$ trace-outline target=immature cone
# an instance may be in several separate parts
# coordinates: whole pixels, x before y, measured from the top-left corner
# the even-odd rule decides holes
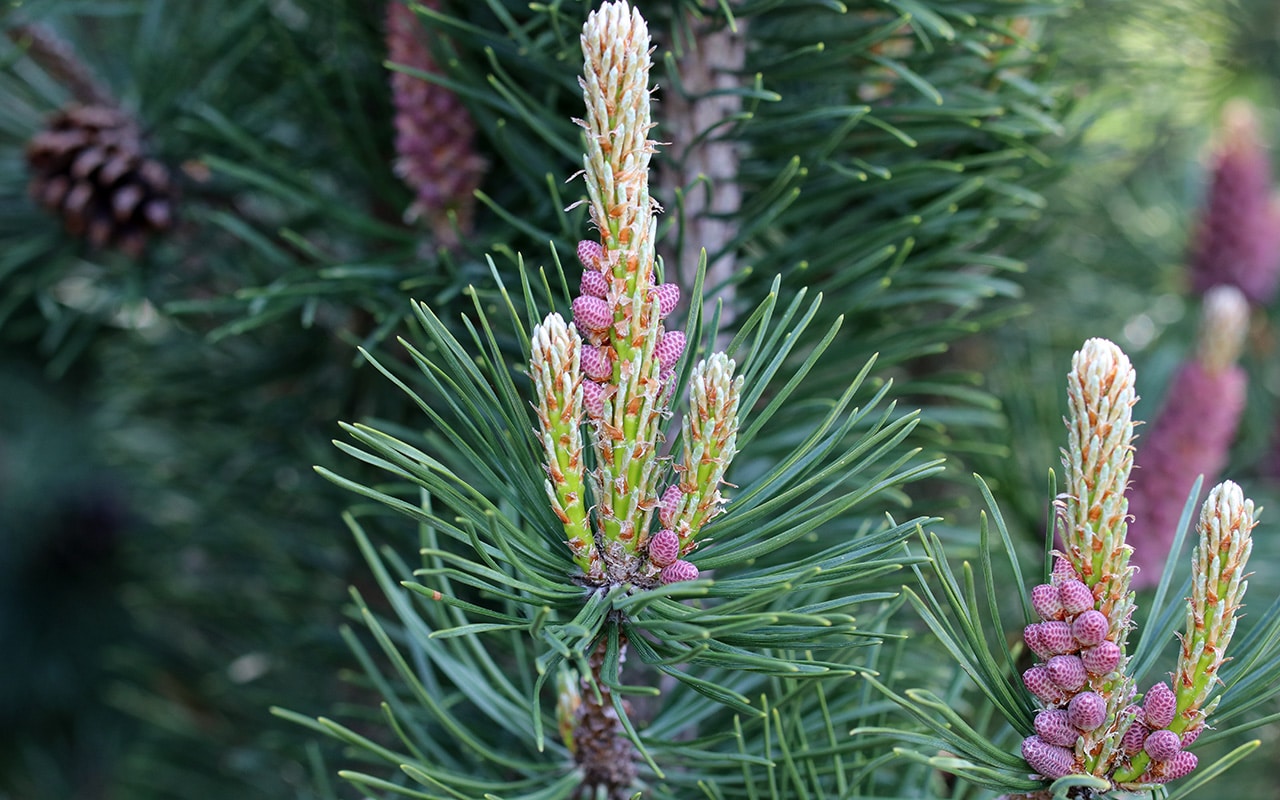
[[[1181,742],[1177,734],[1169,730],[1156,730],[1149,734],[1144,741],[1143,749],[1151,760],[1158,761],[1169,761],[1181,751]]]
[[[1178,733],[1195,727],[1203,720],[1209,695],[1216,684],[1218,670],[1226,660],[1226,649],[1235,631],[1237,613],[1242,606],[1247,585],[1246,568],[1252,547],[1251,531],[1256,524],[1253,504],[1235,483],[1228,481],[1213,488],[1203,506],[1197,530],[1199,540],[1194,554],[1192,574],[1192,594],[1187,613],[1185,630],[1174,681],[1179,708],[1186,708],[1171,727]]]
[[[1050,706],[1061,703],[1065,698],[1062,689],[1053,681],[1047,668],[1043,666],[1034,666],[1024,671],[1022,678],[1027,689],[1045,705]]]
[[[662,365],[655,353],[663,334],[660,312],[661,300],[654,292],[656,204],[648,194],[648,164],[655,145],[647,136],[650,129],[650,40],[645,20],[625,2],[607,2],[589,15],[580,36],[585,63],[581,83],[587,115],[578,124],[584,129],[584,177],[591,219],[600,235],[600,242],[580,242],[577,253],[587,272],[598,273],[603,280],[584,278],[584,293],[574,301],[575,318],[589,329],[589,340],[602,357],[592,362],[592,369],[611,388],[610,401],[592,429],[596,468],[592,476],[597,526],[609,578],[614,583],[658,581],[658,570],[645,560],[647,536],[658,494],[658,440],[667,402],[661,390]]]
[[[87,239],[94,247],[116,247],[133,257],[140,255],[150,234],[167,230],[173,225],[173,190],[168,169],[146,155],[137,124],[131,117],[115,107],[96,105],[72,105],[55,114],[27,144],[26,157],[31,176],[28,188],[32,198],[44,208],[60,215],[69,234]]]
[[[577,121],[584,132],[583,174],[590,217],[601,239],[579,242],[576,253],[584,268],[579,294],[572,302],[574,318],[585,339],[580,358],[590,430],[595,467],[589,476],[594,501],[592,519],[604,573],[586,582],[596,586],[629,584],[646,587],[698,578],[697,566],[680,558],[698,546],[694,538],[724,503],[719,488],[735,452],[742,378],[734,378],[734,362],[721,353],[714,354],[690,371],[691,412],[684,417],[683,450],[675,468],[679,482],[662,489],[661,436],[674,386],[673,376],[687,346],[684,331],[663,324],[681,297],[675,284],[656,284],[656,203],[649,194],[649,164],[657,143],[650,140],[650,36],[644,19],[623,0],[604,4],[589,15],[582,31],[584,119]]]
[[[442,244],[456,247],[457,236],[448,217],[450,210],[456,214],[457,225],[463,235],[470,231],[474,207],[474,191],[479,185],[486,169],[485,161],[474,151],[475,127],[467,110],[452,91],[415,75],[396,70],[391,72],[390,80],[395,111],[395,173],[416,193],[416,199],[406,212],[406,220],[426,219]],[[420,20],[402,0],[389,0],[386,11],[386,46],[389,63],[426,73],[438,73],[439,69],[427,45],[426,33]],[[439,8],[440,0],[420,0],[426,7]]]
[[[1213,487],[1202,506],[1197,529],[1198,542],[1192,560],[1192,592],[1187,607],[1186,626],[1171,687],[1161,682],[1150,688],[1144,701],[1143,720],[1150,731],[1144,742],[1144,751],[1133,756],[1129,767],[1116,773],[1115,780],[1119,785],[1169,781],[1186,775],[1196,767],[1195,756],[1181,749],[1195,740],[1217,701],[1209,698],[1218,682],[1218,672],[1227,659],[1226,649],[1234,633],[1247,584],[1247,564],[1252,548],[1251,532],[1256,523],[1253,502],[1245,498],[1239,486],[1229,481]]]
[[[1121,743],[1121,748],[1126,755],[1135,756],[1143,750],[1146,738],[1152,730],[1139,719],[1134,720],[1123,735]]]
[[[1247,375],[1237,362],[1249,324],[1249,306],[1243,294],[1231,286],[1217,286],[1206,294],[1196,356],[1182,365],[1166,393],[1166,400],[1149,434],[1139,443],[1130,499],[1131,520],[1128,539],[1134,550],[1132,561],[1140,568],[1133,581],[1135,588],[1153,587],[1158,583],[1189,492],[1200,474],[1212,482],[1224,467],[1246,401]]]
[[[650,538],[648,548],[649,561],[653,566],[661,569],[676,563],[680,553],[680,546],[679,539],[673,531],[666,529],[659,531]]]
[[[1184,751],[1177,753],[1174,757],[1164,764],[1161,774],[1157,780],[1161,782],[1167,782],[1179,779],[1188,775],[1195,770],[1198,764],[1198,757],[1193,753]]]
[[[1132,407],[1136,401],[1135,374],[1127,356],[1114,344],[1104,339],[1091,339],[1075,354],[1068,382],[1069,415],[1067,448],[1062,457],[1068,486],[1062,505],[1064,555],[1077,574],[1078,579],[1093,591],[1098,609],[1105,614],[1119,644],[1128,629],[1134,603],[1129,588],[1129,548],[1125,543],[1128,504],[1125,493],[1133,460],[1133,431]]]
[[[672,484],[665,489],[660,498],[658,514],[660,524],[665,528],[670,528],[675,524],[676,514],[680,506],[682,495],[682,491],[679,484]]]
[[[1204,730],[1206,726],[1202,724],[1198,724],[1190,727],[1181,734],[1180,740],[1182,748],[1187,748],[1194,744]]]
[[[1043,640],[1041,636],[1039,624],[1035,623],[1025,626],[1023,634],[1025,643],[1030,651],[1041,659],[1045,659],[1052,654],[1048,647]]]
[[[1037,714],[1034,720],[1034,728],[1038,736],[1047,743],[1062,747],[1073,747],[1079,736],[1079,731],[1071,724],[1067,710],[1052,709],[1043,711]]]
[[[690,409],[683,422],[683,454],[678,470],[681,474],[680,486],[683,492],[672,526],[680,538],[683,552],[688,552],[702,527],[719,512],[724,502],[719,487],[736,452],[736,437],[738,426],[738,407],[743,381],[741,376],[734,377],[735,362],[722,353],[715,353],[694,367],[690,379]]]
[[[1095,609],[1090,608],[1076,617],[1072,624],[1072,635],[1081,647],[1093,647],[1103,642],[1109,632],[1107,617]]]
[[[1021,749],[1024,758],[1034,771],[1050,779],[1056,779],[1071,773],[1074,762],[1074,757],[1071,751],[1064,747],[1049,744],[1038,736],[1034,735],[1027,738],[1022,742]]]
[[[1143,718],[1148,727],[1152,729],[1160,729],[1168,727],[1175,717],[1177,704],[1176,696],[1166,683],[1161,682],[1153,685],[1144,699],[1143,706]]]
[[[1039,638],[1047,652],[1051,655],[1062,655],[1072,653],[1077,649],[1077,645],[1071,633],[1070,623],[1063,621],[1042,622],[1039,626]]]
[[[1071,699],[1067,709],[1069,723],[1078,730],[1088,732],[1096,729],[1105,722],[1107,709],[1106,702],[1099,694],[1084,690]]]
[[[1050,679],[1061,689],[1068,694],[1078,691],[1084,686],[1087,680],[1087,673],[1080,658],[1075,655],[1056,655],[1049,659],[1046,666]]]
[[[1032,588],[1030,595],[1032,605],[1042,620],[1051,621],[1062,619],[1064,612],[1060,597],[1059,589],[1055,586],[1050,584],[1041,584]]]
[[[1105,776],[1128,719],[1119,713],[1133,696],[1132,682],[1119,670],[1133,606],[1128,560],[1130,548],[1125,543],[1127,505],[1124,494],[1132,461],[1134,372],[1126,356],[1111,342],[1092,338],[1075,355],[1068,379],[1068,445],[1063,454],[1067,491],[1055,501],[1061,551],[1055,555],[1050,583],[1031,588],[1032,605],[1043,621],[1025,629],[1024,640],[1042,661],[1023,672],[1024,685],[1046,709],[1037,720],[1037,735],[1023,741],[1023,756],[1035,771],[1050,779],[1073,771]],[[1059,730],[1064,721],[1076,734]]]
[[[1060,603],[1065,613],[1071,617],[1093,608],[1095,601],[1092,593],[1088,586],[1080,580],[1068,579],[1058,585]]]
[[[699,577],[699,569],[689,561],[678,560],[662,569],[659,578],[661,583],[668,584],[677,582],[694,580]]]
[[[1245,100],[1235,100],[1224,108],[1221,140],[1214,151],[1210,184],[1201,217],[1192,240],[1190,262],[1193,289],[1201,294],[1220,284],[1236,286],[1253,304],[1266,305],[1274,295],[1280,273],[1280,212],[1271,197],[1271,164],[1259,134],[1256,112]]]
[[[1081,659],[1088,673],[1095,676],[1104,677],[1118,668],[1122,656],[1119,646],[1110,641],[1102,641],[1097,646],[1081,650]]]
[[[531,340],[530,373],[537,397],[538,433],[548,477],[545,486],[553,511],[562,523],[574,562],[588,577],[601,575],[600,557],[587,517],[584,490],[583,444],[580,431],[584,412],[584,382],[580,356],[587,350],[573,325],[566,325],[560,315],[552,313],[534,328]]]

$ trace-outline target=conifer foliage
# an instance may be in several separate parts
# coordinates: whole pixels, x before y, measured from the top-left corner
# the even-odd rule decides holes
[[[419,374],[396,379],[430,417],[462,464],[482,478],[465,478],[436,457],[377,427],[351,426],[344,450],[417,488],[416,502],[327,472],[333,480],[418,520],[430,542],[404,590],[384,583],[397,610],[396,635],[366,614],[387,658],[405,665],[401,639],[431,665],[437,690],[458,699],[426,709],[391,709],[402,752],[376,751],[420,784],[461,790],[482,780],[474,765],[498,768],[523,749],[517,779],[492,777],[482,785],[495,794],[542,786],[554,796],[626,797],[646,787],[657,796],[677,796],[711,780],[731,796],[749,796],[766,765],[731,755],[770,729],[770,706],[785,703],[789,713],[813,713],[825,681],[867,669],[853,644],[875,645],[890,594],[868,590],[875,576],[902,567],[901,547],[915,525],[876,519],[892,488],[937,470],[897,450],[916,418],[876,409],[886,393],[863,388],[868,363],[812,433],[772,470],[737,487],[726,482],[733,455],[791,398],[835,331],[802,360],[788,361],[814,306],[796,303],[771,323],[777,300],[768,300],[728,346],[743,362],[718,351],[688,366],[683,343],[716,339],[699,317],[701,280],[695,284],[687,329],[664,328],[675,296],[657,282],[655,202],[650,198],[649,37],[645,20],[624,2],[609,2],[591,14],[583,28],[584,172],[590,216],[601,240],[581,243],[582,292],[572,303],[574,323],[536,308],[554,305],[566,279],[559,269],[522,272],[518,294],[537,323],[530,331],[519,315],[502,322],[478,306],[472,344],[484,355],[479,366],[425,304],[416,309],[427,343],[410,347]],[[501,693],[445,670],[463,651],[496,665],[514,648],[532,661]],[[809,767],[786,782],[833,786],[855,778],[851,765],[798,754]],[[494,330],[520,339],[532,381],[517,381],[503,363]],[[468,743],[484,738],[456,702],[487,716],[508,733],[484,750]],[[858,535],[805,544],[830,519],[864,518]],[[465,746],[445,761],[418,757],[437,728]],[[779,741],[805,752],[809,738],[827,736],[826,726],[813,731],[800,726]],[[687,392],[690,399],[677,435],[669,405]],[[354,742],[355,731],[322,720],[313,724]],[[776,372],[785,382],[762,407],[758,400]],[[551,725],[550,689],[558,684],[561,723]],[[375,569],[390,577],[388,557],[367,550]],[[369,788],[387,779],[362,773],[347,778]],[[636,660],[641,670],[638,684],[626,668]],[[548,741],[548,730],[562,730],[563,742]],[[681,747],[678,737],[692,735],[701,741]],[[360,519],[349,523],[366,542]]]
[[[1133,462],[1135,374],[1127,356],[1109,340],[1091,339],[1076,353],[1068,379],[1068,438],[1063,453],[1065,491],[1054,500],[1050,580],[1031,587],[1022,607],[1029,619],[1021,637],[1034,663],[1013,680],[1014,662],[1003,648],[991,648],[981,617],[990,613],[999,633],[1001,620],[991,591],[981,608],[970,566],[965,563],[963,584],[950,572],[936,537],[925,542],[937,586],[925,580],[911,601],[1020,740],[1018,754],[1004,750],[1008,729],[987,735],[968,725],[929,692],[887,693],[926,728],[908,736],[928,748],[937,743],[958,756],[944,759],[923,751],[912,754],[975,783],[1006,792],[1006,798],[1071,796],[1073,792],[1149,791],[1195,773],[1199,757],[1190,749],[1215,722],[1224,722],[1276,695],[1276,686],[1260,692],[1262,675],[1274,675],[1279,620],[1269,617],[1228,655],[1246,589],[1256,510],[1237,485],[1227,480],[1212,489],[1199,512],[1190,575],[1166,605],[1184,533],[1200,490],[1196,481],[1152,601],[1154,607],[1137,648],[1131,645],[1137,596],[1131,587],[1133,546],[1125,541],[1129,522],[1128,481]],[[1185,622],[1175,668],[1168,682],[1156,680],[1139,696],[1139,690],[1181,617]],[[1239,747],[1213,765],[1206,780],[1258,746],[1257,740]],[[1006,547],[1012,546],[997,509],[992,509]],[[992,579],[990,559],[983,559],[983,579]],[[1184,797],[1198,782],[1189,782],[1174,793]],[[1012,573],[1022,576],[1015,556],[1010,552]],[[1241,731],[1259,722],[1236,723]],[[1148,539],[1137,546],[1160,546]],[[1219,738],[1232,728],[1220,726]]]
[[[56,375],[84,360],[105,367],[102,446],[112,461],[146,469],[138,512],[163,546],[134,545],[128,615],[192,668],[123,680],[113,702],[169,726],[132,755],[126,793],[282,796],[274,741],[309,742],[310,774],[286,773],[297,797],[706,798],[937,796],[953,777],[1011,794],[1190,786],[1213,775],[1194,750],[1269,697],[1275,625],[1236,629],[1255,508],[1232,483],[1215,487],[1202,513],[1187,604],[1163,603],[1177,579],[1159,582],[1152,625],[1132,647],[1135,601],[1124,520],[1132,387],[1119,349],[1091,341],[1072,380],[1073,420],[1058,555],[1024,603],[1024,664],[994,654],[972,576],[957,582],[940,543],[979,555],[990,587],[989,532],[940,525],[937,444],[961,458],[1002,422],[991,400],[941,355],[956,340],[1002,320],[1022,266],[1016,232],[1039,216],[1062,99],[1043,79],[1040,31],[1061,2],[587,2],[125,0],[107,5],[71,39],[91,53],[98,33],[135,43],[130,62],[99,70],[25,18],[47,13],[54,29],[93,3],[26,4],[4,50],[0,92],[14,109],[0,124],[11,158],[0,163],[0,336],[32,346]],[[1149,675],[1185,606],[1182,655],[1168,685]],[[342,673],[328,645],[349,579],[353,627],[341,629]],[[347,574],[337,508],[354,502],[342,517],[364,563]],[[268,690],[290,724],[269,728],[260,718]],[[336,452],[322,443],[337,413],[346,418]],[[297,466],[316,463],[326,481],[299,481]],[[942,647],[907,612],[920,611]]]

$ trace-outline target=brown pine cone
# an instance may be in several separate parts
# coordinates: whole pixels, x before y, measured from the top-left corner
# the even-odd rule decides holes
[[[94,247],[115,247],[135,258],[141,254],[149,234],[169,229],[173,222],[172,184],[168,168],[146,156],[139,130],[131,117],[117,108],[103,105],[72,105],[58,112],[27,144],[26,155],[31,177],[28,189],[32,198],[44,208],[60,215],[69,234],[88,239]]]

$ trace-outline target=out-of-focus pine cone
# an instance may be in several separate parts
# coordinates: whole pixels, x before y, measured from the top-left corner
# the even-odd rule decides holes
[[[390,78],[395,109],[396,153],[395,173],[416,193],[416,200],[405,214],[408,220],[425,218],[445,245],[456,244],[445,214],[452,209],[457,215],[459,226],[464,234],[470,227],[474,203],[473,192],[478,187],[486,167],[485,161],[473,151],[475,126],[467,110],[451,90],[405,72],[393,71]],[[438,71],[425,40],[425,32],[419,19],[401,0],[392,0],[387,5],[386,41],[389,62],[430,73]]]
[[[1248,378],[1244,369],[1237,363],[1249,326],[1249,305],[1244,293],[1231,286],[1218,286],[1206,293],[1196,355],[1183,363],[1175,375],[1150,433],[1137,447],[1128,510],[1132,516],[1126,539],[1134,548],[1129,561],[1140,569],[1130,584],[1135,588],[1150,588],[1159,583],[1188,493],[1199,475],[1204,475],[1206,484],[1214,483],[1226,463],[1246,403]]]
[[[137,125],[129,115],[112,106],[76,104],[57,112],[43,129],[30,139],[25,152],[31,176],[28,191],[38,204],[61,217],[69,234],[85,238],[96,247],[115,247],[133,257],[140,255],[150,234],[169,229],[173,222],[172,181],[167,167],[147,157]]]
[[[1280,210],[1272,199],[1270,160],[1259,133],[1256,113],[1247,102],[1237,99],[1224,108],[1221,138],[1213,153],[1212,172],[1204,207],[1191,244],[1191,276],[1194,291],[1201,294],[1220,284],[1237,286],[1254,304],[1267,305],[1275,292],[1280,275]]]

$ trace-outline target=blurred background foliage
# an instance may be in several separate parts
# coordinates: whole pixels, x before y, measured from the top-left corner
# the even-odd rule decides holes
[[[1188,249],[1209,178],[1209,158],[1224,104],[1235,97],[1250,100],[1258,111],[1264,143],[1277,142],[1279,76],[1274,70],[1272,49],[1277,36],[1276,9],[1267,2],[1230,3],[1170,2],[1130,8],[1107,2],[1088,2],[1065,23],[1051,28],[1048,43],[1076,98],[1068,126],[1079,133],[1081,145],[1059,181],[1046,191],[1050,209],[1036,253],[1029,257],[1023,296],[1033,313],[1017,321],[1019,335],[986,340],[986,373],[1009,414],[1013,458],[1006,470],[997,462],[982,465],[982,473],[1023,485],[1008,496],[1037,498],[1030,485],[1042,486],[1046,465],[1057,465],[1057,438],[1041,434],[1059,428],[1064,401],[1055,380],[1084,336],[1096,335],[1114,339],[1134,359],[1141,398],[1134,418],[1150,421],[1159,409],[1164,387],[1194,345],[1200,300],[1191,292]],[[1267,479],[1275,396],[1273,312],[1258,308],[1244,361],[1250,372],[1250,401],[1226,475]],[[1042,518],[1039,499],[1022,510],[1028,520]],[[1247,488],[1262,492],[1265,482]]]
[[[407,419],[402,397],[354,359],[354,344],[381,347],[402,331],[409,296],[456,315],[490,282],[486,253],[501,272],[548,261],[548,242],[566,263],[586,229],[581,209],[566,211],[580,187],[562,183],[576,169],[580,4],[459,3],[423,21],[445,37],[440,80],[465,100],[491,171],[482,180],[474,229],[451,249],[401,219],[413,195],[392,173],[393,137],[380,8],[363,0],[155,1],[31,0],[8,4],[4,26],[39,22],[58,32],[140,123],[150,155],[169,167],[178,186],[174,229],[152,237],[142,258],[86,248],[28,198],[24,146],[70,92],[11,43],[0,49],[0,648],[0,798],[323,797],[324,746],[267,714],[268,705],[360,715],[376,700],[358,681],[341,680],[352,660],[338,633],[350,584],[371,586],[338,515],[351,498],[311,474],[312,463],[353,470],[328,443],[339,419]],[[763,11],[753,18],[739,108],[722,132],[747,148],[739,172],[747,199],[731,216],[748,222],[710,260],[731,254],[743,277],[719,293],[729,309],[751,308],[780,272],[785,293],[809,284],[827,293],[824,322],[846,313],[841,361],[816,377],[815,392],[840,382],[873,351],[883,354],[878,378],[896,378],[904,406],[927,406],[915,444],[953,457],[952,479],[915,503],[918,513],[947,512],[948,538],[972,548],[973,498],[966,473],[983,472],[1031,554],[1043,529],[1045,470],[1057,464],[1064,375],[1072,352],[1086,336],[1110,336],[1135,358],[1143,400],[1136,416],[1151,419],[1171,373],[1193,342],[1197,312],[1185,269],[1188,233],[1205,188],[1205,152],[1226,99],[1245,96],[1257,105],[1267,141],[1280,142],[1280,14],[1272,2],[1082,0],[1079,4],[939,3],[937,18],[921,3],[859,3],[843,29],[824,22],[825,50],[807,49],[822,2]],[[1247,358],[1252,398],[1227,472],[1267,507],[1277,390],[1274,325],[1259,313]],[[658,83],[679,86],[662,56],[681,42],[681,3],[644,4],[659,30]],[[963,27],[968,14],[996,19],[1026,18],[1037,51]],[[1238,771],[1242,796],[1264,797],[1269,752]],[[666,183],[669,237],[677,240],[683,176]],[[1255,592],[1273,597],[1280,582],[1259,566]],[[667,268],[685,275],[692,265],[673,240]],[[1262,540],[1254,563],[1280,565],[1280,549]],[[954,46],[940,33],[954,25],[963,32]],[[896,15],[916,11],[909,33]]]

